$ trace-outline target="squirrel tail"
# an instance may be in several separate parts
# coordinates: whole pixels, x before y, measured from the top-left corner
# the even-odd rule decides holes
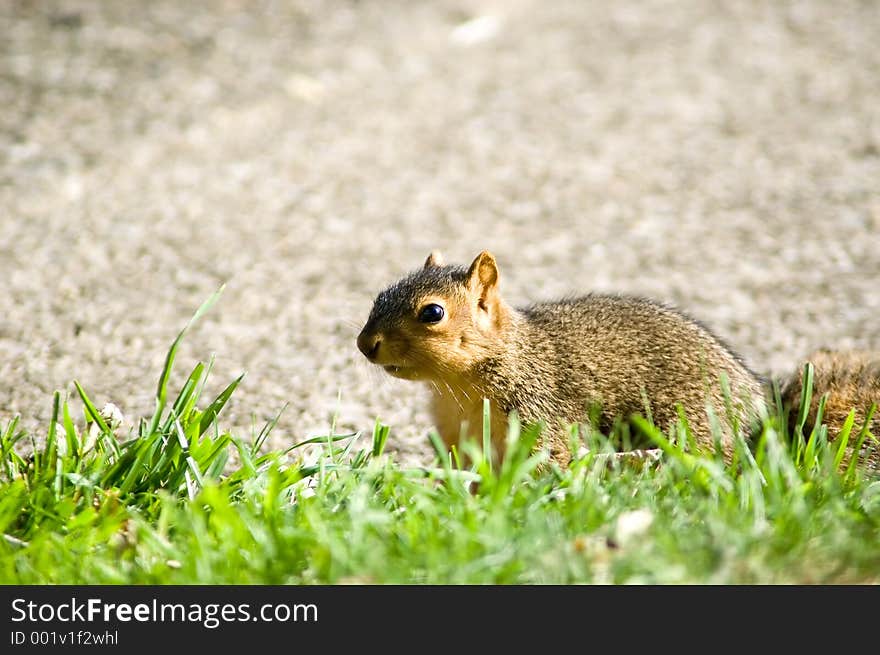
[[[783,383],[781,392],[783,405],[788,410],[789,426],[795,425],[801,409],[805,363],[810,362],[813,366],[813,382],[811,400],[802,434],[809,435],[813,430],[820,401],[825,395],[825,405],[821,421],[827,426],[829,442],[837,439],[850,412],[854,411],[855,419],[849,438],[849,444],[842,465],[847,466],[855,452],[863,426],[873,410],[868,427],[868,432],[857,455],[861,464],[871,470],[880,471],[880,352],[862,351],[835,351],[823,349],[812,353],[800,367]]]

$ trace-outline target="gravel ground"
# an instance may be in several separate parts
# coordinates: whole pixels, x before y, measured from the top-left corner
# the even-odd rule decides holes
[[[467,262],[484,247],[497,254],[507,296],[517,303],[590,290],[633,292],[673,302],[707,323],[738,348],[755,369],[780,375],[818,346],[880,348],[880,2],[752,2],[608,1],[414,2],[410,1],[194,2],[128,0],[64,2],[3,2],[0,17],[0,422],[18,413],[27,427],[46,426],[53,392],[79,380],[100,404],[113,400],[129,417],[148,413],[167,346],[198,305],[223,282],[228,285],[222,299],[184,342],[176,380],[199,358],[217,355],[211,390],[248,371],[223,423],[248,431],[289,404],[272,439],[277,447],[326,430],[335,412],[341,428],[369,428],[377,414],[393,426],[390,444],[404,461],[425,461],[428,420],[421,388],[372,372],[354,345],[375,293],[439,247],[451,261]]]

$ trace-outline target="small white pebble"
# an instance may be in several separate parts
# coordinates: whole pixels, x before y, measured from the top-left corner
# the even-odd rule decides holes
[[[646,533],[652,524],[654,519],[653,515],[649,510],[643,509],[639,509],[622,513],[618,518],[615,528],[615,541],[622,546],[633,539]]]
[[[101,410],[100,413],[102,417],[107,421],[111,428],[121,425],[124,420],[124,416],[121,410],[114,404],[108,401]]]
[[[458,45],[465,46],[470,46],[491,40],[500,32],[501,22],[497,16],[486,15],[471,19],[456,26],[450,33],[450,41]]]

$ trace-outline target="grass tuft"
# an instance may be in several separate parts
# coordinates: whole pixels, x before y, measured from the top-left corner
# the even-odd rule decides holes
[[[647,419],[635,419],[636,427],[663,450],[660,459],[615,455],[615,444],[629,443],[629,425],[619,422],[609,436],[573,426],[571,441],[584,446],[568,468],[561,469],[536,447],[542,426],[522,426],[514,415],[509,421],[505,459],[493,465],[490,440],[447,450],[436,432],[431,434],[438,460],[427,467],[403,467],[386,448],[391,428],[377,421],[364,448],[359,434],[337,434],[335,429],[278,451],[263,452],[278,415],[247,441],[221,428],[219,420],[243,378],[233,379],[217,397],[203,401],[202,394],[212,363],[198,363],[169,403],[168,383],[177,350],[186,331],[216,300],[219,291],[201,307],[171,346],[157,386],[156,411],[126,432],[110,405],[99,411],[82,385],[74,384],[84,412],[78,421],[69,402],[56,392],[50,424],[42,440],[24,432],[15,418],[0,429],[0,583],[105,584],[255,583],[260,584],[343,583],[880,583],[880,478],[844,458],[870,438],[870,417],[860,426],[851,412],[834,442],[819,416],[810,435],[804,435],[805,409],[797,418],[791,443],[781,402],[764,414],[760,432],[751,445],[740,439],[729,463],[717,452],[697,453],[685,416],[671,433],[662,432]],[[809,407],[811,371],[807,369],[801,407]],[[484,438],[491,422],[487,407],[484,418]]]

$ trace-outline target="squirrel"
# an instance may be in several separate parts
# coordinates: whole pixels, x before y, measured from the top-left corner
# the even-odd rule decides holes
[[[492,254],[483,250],[468,267],[446,265],[441,254],[434,250],[420,268],[379,293],[356,344],[366,358],[394,377],[428,383],[432,392],[432,413],[437,431],[448,448],[481,432],[484,397],[490,404],[492,446],[495,459],[503,459],[509,415],[514,411],[524,424],[543,422],[542,444],[555,462],[566,465],[571,458],[568,427],[591,418],[606,435],[616,421],[637,414],[648,416],[659,429],[667,430],[679,422],[682,408],[697,447],[713,450],[718,439],[726,461],[732,457],[736,431],[749,438],[770,398],[770,381],[752,371],[734,351],[700,322],[669,306],[645,298],[595,294],[513,308],[500,296],[498,263]],[[863,417],[871,402],[880,402],[880,360],[869,353],[855,353],[838,361],[833,354],[817,358],[815,381],[832,390],[823,416],[842,424],[852,404],[860,405]],[[801,380],[795,374],[784,386],[783,397],[799,401]]]

